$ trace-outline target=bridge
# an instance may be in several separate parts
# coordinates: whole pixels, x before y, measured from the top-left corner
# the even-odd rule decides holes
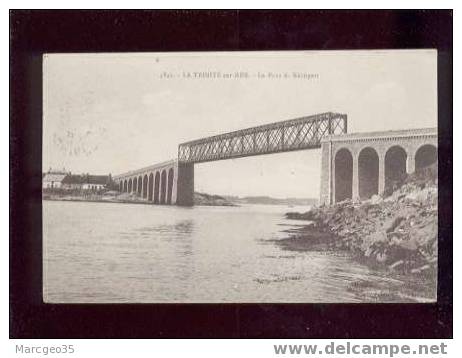
[[[348,199],[367,199],[377,194],[382,195],[387,187],[419,169],[427,167],[437,162],[437,128],[423,128],[419,129],[347,134],[327,137],[322,140],[321,183],[320,204],[331,204]]]
[[[321,114],[268,124],[204,138],[180,144],[178,150],[178,161],[185,163],[197,163],[242,157],[307,149],[319,148],[324,137],[334,134],[342,134],[347,132],[347,115],[329,112]]]
[[[194,165],[206,162],[275,153],[321,148],[322,157],[321,170],[321,187],[320,204],[330,204],[347,199],[364,199],[383,192],[387,181],[395,180],[405,173],[413,172],[416,167],[426,166],[437,159],[436,149],[437,135],[436,128],[413,130],[347,134],[347,114],[328,112],[320,114],[282,121],[212,136],[179,144],[177,159],[153,165],[118,175],[113,178],[121,191],[138,196],[153,204],[189,206],[193,205],[194,195]]]

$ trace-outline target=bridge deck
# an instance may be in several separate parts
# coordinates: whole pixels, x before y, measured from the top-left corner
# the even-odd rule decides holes
[[[273,153],[316,148],[320,148],[322,139],[327,136],[335,134],[343,134],[347,132],[347,115],[338,113],[329,112],[325,113],[268,124],[195,140],[180,144],[178,150],[178,161],[188,163],[196,163]]]

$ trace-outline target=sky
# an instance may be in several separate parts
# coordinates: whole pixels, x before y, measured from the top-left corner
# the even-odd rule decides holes
[[[400,51],[321,51],[275,52],[68,54],[47,54],[44,58],[43,169],[65,169],[74,173],[117,174],[176,158],[179,143],[212,135],[303,116],[332,111],[348,114],[348,133],[437,126],[437,58],[435,50],[404,50]],[[205,163],[195,165],[195,191],[226,195],[267,195],[275,197],[319,197],[321,160],[319,149],[314,149]]]

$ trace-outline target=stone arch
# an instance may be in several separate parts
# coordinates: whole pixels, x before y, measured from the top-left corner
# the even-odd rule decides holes
[[[407,154],[406,150],[402,147],[398,145],[394,145],[387,150],[385,154],[384,164],[385,182],[385,191],[394,190],[396,185],[398,185],[406,176],[406,170]]]
[[[358,170],[359,192],[359,197],[362,199],[367,199],[378,193],[379,173],[379,157],[376,150],[371,147],[364,147],[360,152],[358,158]]]
[[[335,157],[335,162],[334,166],[335,170],[335,180],[334,184],[335,192],[335,202],[339,202],[348,199],[352,199],[352,189],[353,185],[352,181],[353,177],[353,157],[351,151],[345,148],[342,148],[336,152]]]
[[[154,202],[155,204],[159,204],[159,197],[160,179],[160,175],[158,171],[156,171],[154,185]]]
[[[172,199],[174,172],[173,168],[171,168],[168,170],[167,189],[167,204],[172,204]]]
[[[424,144],[417,149],[415,156],[415,170],[418,171],[424,168],[428,167],[434,163],[436,163],[438,158],[437,150],[436,146],[435,146],[431,144]]]
[[[160,204],[165,204],[166,202],[166,197],[167,175],[165,170],[162,170],[161,176],[161,180],[160,197]]]
[[[154,182],[153,177],[153,173],[150,173],[148,181],[148,201],[153,201],[153,192],[154,186],[153,188]]]
[[[119,181],[119,192],[123,192],[123,181]]]
[[[131,177],[128,181],[128,192],[131,193],[132,191],[132,179]]]
[[[123,191],[123,192],[127,192],[128,190],[128,184],[127,180],[124,180]]]
[[[143,183],[143,179],[141,175],[138,178],[137,194],[140,196],[141,196],[142,192]]]
[[[132,188],[135,193],[137,192],[138,180],[137,176],[136,178],[135,176],[133,179],[133,188]]]
[[[142,181],[142,196],[143,198],[147,198],[147,192],[148,178],[147,174],[145,174]]]

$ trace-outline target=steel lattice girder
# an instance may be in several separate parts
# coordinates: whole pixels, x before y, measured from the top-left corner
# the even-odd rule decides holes
[[[236,131],[196,140],[180,144],[178,150],[178,161],[188,163],[196,163],[272,153],[316,148],[320,148],[322,138],[332,134],[347,134],[347,115],[330,112],[283,121]]]

